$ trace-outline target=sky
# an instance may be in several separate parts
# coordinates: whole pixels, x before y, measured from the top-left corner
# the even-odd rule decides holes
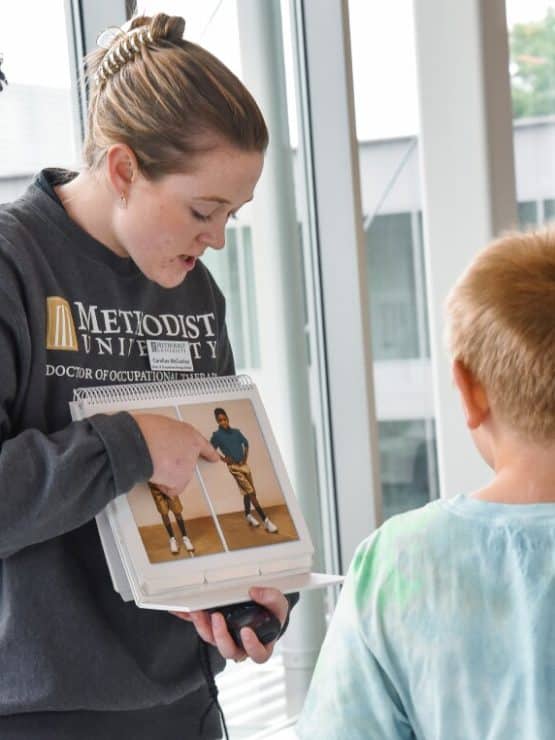
[[[358,139],[386,138],[416,133],[418,129],[418,115],[413,27],[413,0],[349,0],[357,129]],[[63,0],[0,0],[0,52],[4,54],[4,70],[9,82],[69,88],[68,48]],[[185,16],[187,22],[186,37],[200,43],[216,54],[237,73],[241,73],[235,0],[137,0],[138,10],[151,14],[158,11]],[[555,5],[555,0],[507,0],[508,24],[540,19],[549,5]],[[286,67],[289,72],[289,87],[292,91],[291,60],[287,54]],[[290,127],[296,128],[295,117],[290,115]],[[25,43],[23,43],[21,29],[25,29]],[[286,47],[290,44],[290,36],[287,32]]]

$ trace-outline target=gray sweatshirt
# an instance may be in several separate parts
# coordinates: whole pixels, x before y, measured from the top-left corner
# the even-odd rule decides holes
[[[198,720],[209,701],[198,657],[199,641],[192,626],[166,613],[141,609],[123,601],[113,589],[93,518],[107,502],[152,475],[152,463],[142,435],[130,415],[124,412],[112,416],[98,415],[81,422],[71,422],[68,405],[77,386],[151,381],[160,377],[150,370],[145,341],[150,338],[189,340],[192,351],[193,373],[173,373],[163,378],[233,374],[234,364],[224,322],[225,300],[205,266],[199,262],[180,287],[164,290],[144,277],[131,260],[118,257],[68,218],[51,185],[70,177],[61,170],[45,170],[21,199],[0,209],[0,738],[50,738],[48,722],[71,716],[67,738],[111,737],[128,730],[131,738],[143,737],[128,718],[160,715],[157,733],[145,728],[144,737],[196,737]],[[110,717],[109,730],[91,730],[90,718]],[[211,650],[212,669],[221,670],[224,660]],[[182,702],[185,714],[164,710],[164,705]],[[61,722],[51,737],[65,737]]]

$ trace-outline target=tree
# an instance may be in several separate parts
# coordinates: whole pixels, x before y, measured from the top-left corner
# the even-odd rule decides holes
[[[511,62],[511,75],[513,110],[514,118],[555,114],[555,8],[549,7],[543,20],[534,22],[515,24],[510,32],[509,39]]]

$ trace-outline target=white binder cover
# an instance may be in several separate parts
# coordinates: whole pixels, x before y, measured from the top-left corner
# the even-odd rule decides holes
[[[248,469],[222,461],[215,463],[199,460],[194,478],[174,501],[146,483],[139,484],[126,494],[116,498],[97,517],[97,524],[114,587],[126,601],[133,599],[139,607],[155,609],[189,611],[248,600],[250,586],[273,586],[286,593],[339,583],[343,577],[311,572],[313,549],[308,530],[293,492],[266,413],[255,385],[247,375],[130,385],[78,388],[70,405],[72,417],[77,420],[98,413],[114,413],[121,410],[160,414],[189,423],[216,444],[222,433],[215,415],[216,408],[225,410],[229,425],[248,445]],[[246,520],[244,502],[245,490],[255,490],[258,503],[273,526],[266,526],[253,506],[250,511],[254,524]],[[187,548],[181,532],[184,526],[189,543]]]

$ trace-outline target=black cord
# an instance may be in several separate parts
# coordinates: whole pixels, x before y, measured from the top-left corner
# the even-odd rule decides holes
[[[199,661],[207,686],[210,697],[210,701],[200,720],[200,734],[202,735],[205,722],[210,712],[215,704],[221,720],[222,728],[224,732],[225,740],[229,740],[228,732],[223,711],[218,699],[218,688],[216,684],[210,662],[208,645],[199,636]],[[288,626],[291,609],[299,601],[299,592],[285,595],[289,605],[288,614],[277,639],[284,633]]]
[[[1,68],[1,67],[3,60],[3,56],[0,52],[0,92],[3,90],[4,86],[8,84],[8,82]]]
[[[202,736],[205,722],[214,705],[215,705],[219,714],[222,726],[224,732],[225,740],[229,740],[228,732],[223,711],[218,699],[218,688],[215,681],[210,662],[208,645],[203,640],[199,638],[199,661],[207,686],[210,697],[210,701],[200,720],[200,733]]]
[[[280,639],[287,629],[289,623],[291,611],[298,601],[299,601],[300,595],[298,592],[293,592],[295,593],[285,594],[285,598],[287,599],[289,606],[288,612],[284,623],[279,633],[277,639]]]

